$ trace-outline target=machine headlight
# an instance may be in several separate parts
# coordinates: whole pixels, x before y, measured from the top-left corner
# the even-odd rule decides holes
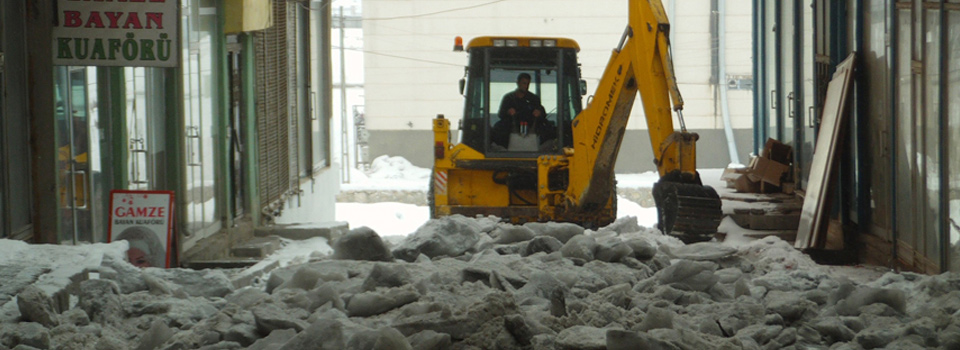
[[[556,47],[557,43],[556,40],[543,40],[543,46],[546,47]]]
[[[493,45],[496,47],[501,47],[505,46],[505,40],[503,39],[494,39],[493,41]]]
[[[506,40],[506,46],[509,47],[517,47],[518,45],[518,40],[514,39],[510,39]]]
[[[530,40],[529,42],[529,46],[532,47],[542,47],[543,45],[543,41],[541,40]]]

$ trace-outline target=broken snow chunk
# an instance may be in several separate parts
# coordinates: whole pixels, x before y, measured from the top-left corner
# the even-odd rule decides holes
[[[174,335],[174,331],[167,326],[162,320],[155,320],[147,331],[139,340],[139,344],[136,349],[138,350],[143,349],[158,349],[168,340]]]
[[[537,235],[534,231],[528,227],[509,224],[507,223],[501,223],[489,234],[496,239],[493,241],[498,244],[509,244],[526,241],[533,239]]]
[[[80,294],[77,306],[84,310],[89,316],[92,321],[100,323],[116,322],[122,319],[124,313],[119,294],[120,290],[115,282],[108,280],[87,280],[80,283]]]
[[[612,223],[598,230],[598,232],[609,231],[615,232],[617,234],[621,234],[632,233],[642,231],[635,216],[625,216],[617,219]]]
[[[256,288],[249,287],[240,289],[228,294],[225,298],[229,303],[238,305],[242,309],[250,309],[259,304],[272,301],[270,295]]]
[[[675,314],[674,312],[663,308],[655,307],[651,307],[648,311],[639,325],[639,330],[646,332],[655,329],[673,329],[674,319]]]
[[[557,238],[549,236],[540,236],[532,239],[524,248],[522,256],[527,256],[542,252],[549,254],[560,250],[563,245]]]
[[[334,250],[333,259],[346,260],[381,261],[389,262],[394,260],[393,255],[387,246],[378,234],[371,228],[364,226],[352,230],[345,235],[334,242],[333,247]]]
[[[268,334],[274,330],[287,329],[293,329],[298,332],[304,330],[308,325],[305,321],[295,318],[291,315],[283,310],[272,306],[262,305],[254,308],[253,313],[258,331],[262,334]]]
[[[598,246],[596,241],[593,237],[582,235],[571,238],[561,249],[561,252],[565,258],[582,260],[584,262],[588,262],[594,260],[595,256],[595,252]]]
[[[726,284],[734,283],[740,279],[744,275],[741,269],[735,268],[727,268],[716,271],[716,273],[719,278],[719,283]]]
[[[676,247],[671,247],[667,245],[662,245],[661,249],[672,258],[700,261],[717,261],[732,256],[738,252],[737,248],[714,242],[700,242]]]
[[[291,329],[287,329],[285,330],[278,330],[270,333],[267,337],[256,340],[253,344],[246,348],[248,350],[265,350],[278,349],[295,337],[297,333]]]
[[[564,244],[577,235],[582,235],[584,232],[584,228],[578,225],[571,223],[555,223],[553,222],[547,223],[529,222],[531,223],[526,223],[522,226],[529,228],[535,232],[537,236],[549,236],[557,239]]]
[[[643,261],[648,260],[654,257],[657,252],[657,248],[645,239],[641,238],[626,240],[626,244],[630,246],[634,253],[634,257],[639,260]]]
[[[233,284],[223,271],[212,269],[201,270],[148,268],[144,270],[144,274],[150,275],[172,283],[180,287],[187,295],[195,297],[224,297],[235,289]]]
[[[478,224],[473,219],[469,219],[461,215],[454,215],[436,219],[431,219],[411,235],[397,248],[393,252],[393,256],[412,263],[421,253],[431,258],[442,256],[457,257],[474,247],[479,242],[481,235]]]
[[[734,298],[738,298],[741,296],[748,296],[748,297],[752,295],[749,285],[745,277],[741,277],[735,282],[734,287]]]
[[[277,290],[288,289],[292,289],[309,290],[313,289],[321,278],[321,274],[319,270],[311,267],[311,265],[304,265],[295,271],[292,277],[284,282],[284,283],[277,287]]]
[[[420,350],[442,350],[447,349],[453,345],[449,334],[441,333],[430,330],[425,330],[412,335],[407,338],[412,348]]]
[[[808,311],[815,312],[816,303],[807,300],[797,293],[792,292],[774,291],[769,292],[764,299],[765,305],[769,311],[780,315],[788,322],[792,322],[798,320]]]
[[[812,325],[813,328],[821,334],[829,337],[832,341],[829,343],[838,342],[848,342],[854,340],[855,336],[854,332],[843,324],[839,318],[835,317],[826,317],[815,321]]]
[[[705,291],[709,289],[719,281],[719,277],[716,276],[714,272],[717,268],[717,264],[710,262],[701,262],[689,260],[681,260],[676,263],[656,273],[656,275],[661,284],[668,285],[681,290],[694,291]]]
[[[374,265],[369,274],[362,284],[363,291],[371,291],[381,287],[385,287],[389,288],[402,286],[411,282],[411,275],[404,266],[400,265],[379,263]]]
[[[29,285],[16,296],[17,300],[17,305],[21,314],[23,321],[28,322],[36,322],[41,324],[48,328],[52,328],[60,324],[53,308],[53,301],[43,290],[33,285]]]
[[[746,327],[738,331],[736,335],[737,338],[749,338],[755,341],[760,345],[764,345],[768,343],[781,333],[784,327],[776,325],[768,325],[754,324]]]
[[[646,349],[653,349],[652,345],[647,337],[642,333],[631,331],[615,329],[606,330],[606,350],[623,350]]]
[[[115,281],[123,294],[128,294],[148,289],[143,278],[143,273],[141,269],[124,260],[118,259],[108,254],[103,257],[99,271],[101,279],[107,279]]]
[[[20,344],[14,348],[19,349],[26,347],[26,349],[49,349],[51,344],[51,336],[50,331],[43,327],[41,324],[33,322],[23,322],[14,324],[3,324],[0,327],[0,348],[4,348],[6,345],[13,346]]]
[[[280,347],[279,350],[321,349],[345,349],[347,337],[345,328],[341,320],[337,319],[319,319]]]
[[[599,244],[596,251],[596,259],[607,262],[619,262],[624,258],[632,255],[633,251],[628,244],[617,239],[608,240]]]
[[[376,315],[392,310],[404,305],[417,301],[420,296],[412,287],[407,288],[394,288],[386,290],[374,291],[366,292],[354,295],[350,300],[346,307],[348,315],[352,317],[364,317]]]
[[[371,349],[374,350],[406,350],[413,349],[407,339],[396,328],[384,327],[375,332],[375,340]]]
[[[842,300],[837,302],[836,309],[838,314],[846,316],[856,316],[860,314],[863,307],[876,303],[880,303],[885,304],[902,315],[906,312],[906,298],[902,290],[894,289],[884,289],[868,287],[863,287],[858,289]]]
[[[563,330],[558,334],[556,340],[558,349],[571,350],[575,349],[590,350],[602,350],[606,349],[607,329],[585,326],[574,326]]]
[[[883,348],[900,336],[899,332],[894,332],[889,329],[879,329],[876,328],[864,330],[855,335],[855,340],[862,348],[867,349]]]

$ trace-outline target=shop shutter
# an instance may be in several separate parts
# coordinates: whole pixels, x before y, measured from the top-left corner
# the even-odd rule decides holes
[[[290,77],[289,42],[293,40],[288,34],[287,2],[283,1],[273,1],[274,26],[255,34],[256,55],[257,123],[259,162],[258,174],[259,178],[260,206],[265,207],[281,198],[296,185],[296,173],[291,174],[291,157],[291,145],[296,145],[296,134],[290,132],[290,124],[297,122],[290,112]]]

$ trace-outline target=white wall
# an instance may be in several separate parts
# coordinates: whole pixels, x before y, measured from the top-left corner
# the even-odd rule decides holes
[[[456,126],[462,111],[462,97],[458,92],[457,82],[462,76],[467,54],[452,51],[455,36],[462,36],[465,43],[474,37],[486,35],[517,35],[566,37],[576,40],[581,46],[580,58],[590,94],[594,91],[612,49],[616,46],[627,23],[627,0],[535,0],[491,2],[483,0],[363,0],[365,110],[368,128],[372,130],[431,130],[431,118],[444,113]],[[675,40],[673,48],[677,76],[685,102],[684,116],[689,129],[721,129],[723,125],[709,80],[711,71],[710,0],[664,0],[665,9],[675,8],[674,21]],[[727,1],[727,70],[730,75],[751,75],[751,1]],[[750,91],[731,91],[729,97],[734,128],[752,128],[752,96]],[[641,130],[645,125],[638,100],[628,128]]]
[[[275,221],[278,224],[311,223],[334,222],[336,217],[335,212],[336,196],[340,191],[339,183],[340,167],[337,163],[332,166],[324,169],[315,174],[313,181],[307,180],[300,185],[303,192],[302,196],[291,196],[284,203],[283,209]]]

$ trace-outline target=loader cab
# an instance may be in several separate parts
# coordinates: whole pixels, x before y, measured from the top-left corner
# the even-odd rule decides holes
[[[464,88],[465,108],[461,126],[460,142],[492,158],[535,158],[545,154],[561,154],[564,147],[572,147],[572,120],[582,109],[582,97],[580,71],[577,59],[578,46],[574,40],[555,38],[495,37],[474,38],[466,48],[469,55]],[[526,72],[531,78],[528,91],[539,97],[547,122],[534,125],[521,126],[516,120],[498,114],[504,96],[516,90],[518,75]],[[505,130],[510,133],[504,137]]]

